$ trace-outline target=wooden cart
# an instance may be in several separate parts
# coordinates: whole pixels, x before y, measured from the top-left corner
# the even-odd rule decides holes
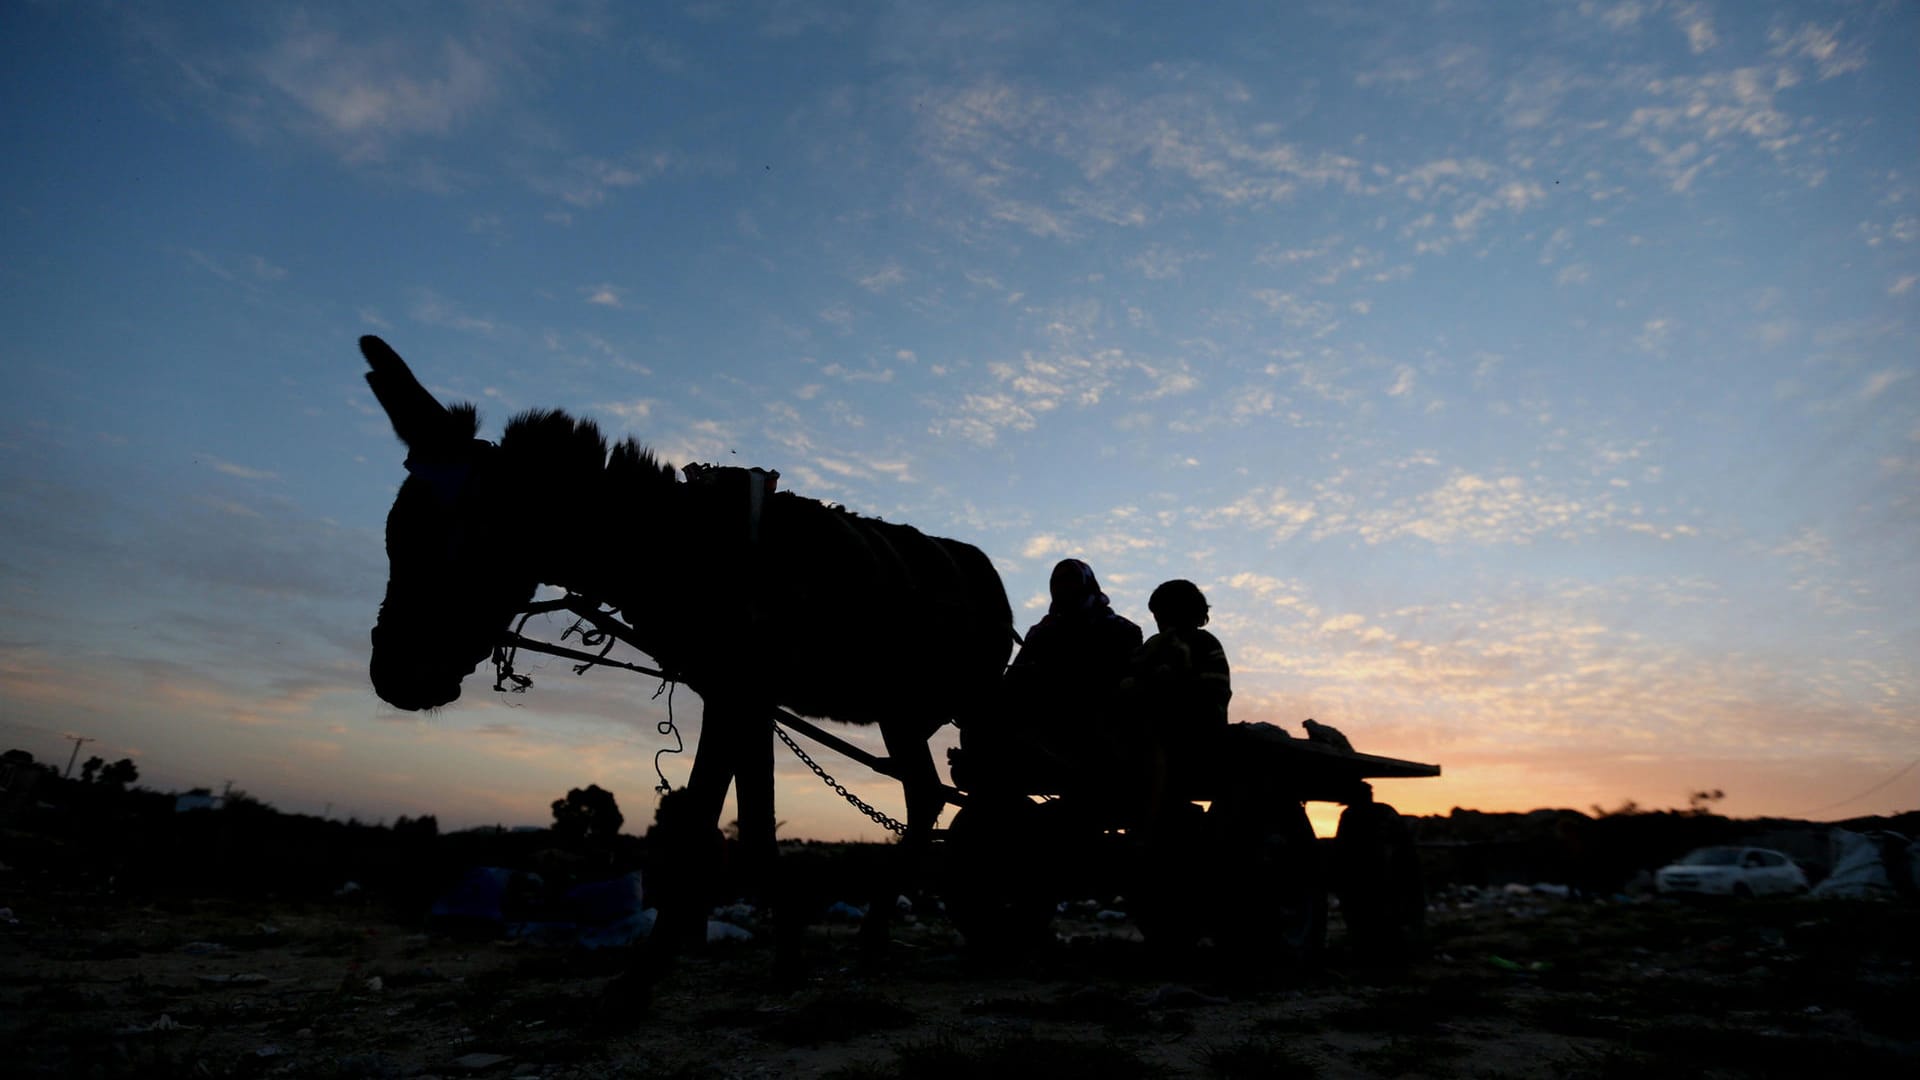
[[[1058,905],[1098,881],[1118,888],[1149,941],[1177,948],[1209,938],[1222,950],[1256,964],[1312,960],[1326,945],[1330,900],[1337,897],[1350,944],[1359,952],[1385,958],[1404,955],[1419,939],[1424,920],[1424,892],[1409,826],[1391,805],[1374,801],[1370,779],[1438,777],[1440,766],[1347,750],[1289,735],[1267,724],[1234,724],[1192,779],[1144,811],[1125,769],[1108,760],[1081,764],[1023,732],[963,730],[961,746],[948,753],[952,783],[942,793],[959,810],[937,838],[941,892],[951,918],[972,946],[988,950],[1022,950],[1047,937]],[[525,649],[576,660],[576,672],[605,665],[670,680],[671,674],[607,657],[614,639],[635,643],[627,624],[584,597],[573,596],[531,605],[528,614],[568,610],[594,629],[586,642],[603,646],[598,654],[508,633],[497,655],[497,690],[527,683],[511,669],[512,650]],[[900,826],[846,790],[787,735],[794,732],[886,776],[898,778],[890,762],[786,710],[777,712],[774,729],[819,776],[875,820],[899,832]],[[1332,842],[1317,841],[1303,804],[1318,801],[1345,806]]]

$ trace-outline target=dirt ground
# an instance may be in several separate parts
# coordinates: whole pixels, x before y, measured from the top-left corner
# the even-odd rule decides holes
[[[797,992],[773,988],[770,949],[756,942],[716,947],[685,961],[659,985],[650,1005],[609,1022],[599,1004],[616,958],[507,941],[457,942],[396,924],[357,896],[310,904],[203,899],[125,901],[102,890],[0,880],[0,1024],[6,1073],[13,1076],[376,1077],[1074,1077],[1583,1077],[1835,1075],[1869,1067],[1916,1076],[1920,911],[1909,905],[1790,900],[1702,906],[1655,902],[1592,904],[1503,894],[1435,903],[1428,956],[1400,970],[1364,968],[1343,953],[1337,914],[1327,963],[1312,971],[1230,978],[1208,948],[1176,958],[1157,954],[1126,924],[1083,909],[1057,922],[1061,942],[1039,954],[991,967],[969,956],[937,914],[899,927],[892,956],[878,967],[859,965],[850,926],[822,926],[813,932],[813,977]]]

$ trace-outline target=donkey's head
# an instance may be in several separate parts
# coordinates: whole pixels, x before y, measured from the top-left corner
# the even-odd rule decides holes
[[[462,680],[487,658],[514,614],[526,605],[538,584],[520,532],[500,509],[504,469],[498,448],[477,438],[478,416],[472,405],[443,406],[416,379],[397,354],[377,336],[362,337],[359,344],[371,368],[366,379],[408,451],[406,478],[388,515],[386,541],[391,573],[372,636],[371,679],[380,698],[405,710],[434,709],[458,698]]]

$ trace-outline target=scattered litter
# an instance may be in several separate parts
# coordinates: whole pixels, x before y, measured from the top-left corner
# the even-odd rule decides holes
[[[903,914],[911,914],[914,909],[913,901],[908,897],[904,895],[896,896],[895,906],[898,911]]]
[[[334,891],[334,897],[345,897],[360,892],[362,887],[355,881],[349,880]]]
[[[169,1014],[163,1014],[151,1024],[144,1025],[136,1024],[116,1029],[115,1034],[122,1037],[158,1032],[167,1032],[185,1030],[191,1030],[192,1026],[176,1022]]]
[[[582,947],[590,950],[602,948],[626,946],[649,936],[657,918],[657,910],[653,908],[644,908],[624,918],[604,926],[578,929],[575,942]]]
[[[15,915],[10,907],[0,907],[0,923],[4,923],[8,925],[19,925],[20,921]]]
[[[711,913],[712,918],[736,924],[750,923],[755,917],[757,910],[754,905],[742,902],[715,908]]]
[[[1128,917],[1125,912],[1108,908],[1097,912],[1094,917],[1097,922],[1122,922]]]
[[[384,990],[384,982],[381,976],[376,975],[369,978],[365,981],[365,988],[369,991],[378,993]]]
[[[1553,965],[1547,961],[1534,961],[1524,964],[1497,955],[1489,954],[1488,961],[1491,965],[1502,970],[1520,973],[1539,973],[1551,970]]]
[[[270,982],[265,975],[254,973],[239,973],[237,974],[202,975],[196,977],[200,983],[208,985],[237,986],[262,985]]]
[[[710,919],[707,924],[707,934],[706,939],[709,944],[730,941],[748,941],[753,939],[752,932],[728,922]]]
[[[511,1060],[509,1056],[501,1054],[476,1052],[467,1054],[448,1063],[447,1068],[461,1072],[482,1072]]]
[[[1829,850],[1833,868],[1827,877],[1811,889],[1814,897],[1856,899],[1888,899],[1903,891],[1911,892],[1920,880],[1920,844],[1912,844],[1901,834],[1886,832],[1861,833],[1835,828],[1829,834]]]
[[[1142,1001],[1142,1005],[1149,1009],[1178,1009],[1227,1005],[1231,1003],[1230,999],[1202,993],[1189,987],[1173,984],[1166,984],[1149,993]]]
[[[181,951],[187,954],[196,956],[217,954],[227,950],[227,946],[221,943],[201,941],[196,941],[183,946]]]
[[[825,916],[830,919],[841,919],[852,922],[856,922],[864,918],[866,912],[859,907],[844,901],[836,901],[826,909]]]
[[[256,1048],[253,1052],[254,1057],[262,1059],[268,1059],[280,1056],[286,1052],[276,1044],[267,1044]]]

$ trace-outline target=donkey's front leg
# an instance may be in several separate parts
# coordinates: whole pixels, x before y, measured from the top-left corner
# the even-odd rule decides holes
[[[708,913],[725,867],[725,845],[718,828],[726,793],[738,766],[738,743],[730,716],[709,706],[703,710],[702,727],[687,787],[663,797],[656,836],[648,836],[658,889],[663,897],[653,938],[669,952],[704,943]]]
[[[945,802],[929,745],[930,734],[924,726],[883,722],[879,727],[895,774],[903,785],[907,812],[906,833],[879,875],[876,890],[861,928],[861,947],[871,957],[884,952],[889,938],[896,897],[916,889],[923,881],[925,858],[932,833]]]

